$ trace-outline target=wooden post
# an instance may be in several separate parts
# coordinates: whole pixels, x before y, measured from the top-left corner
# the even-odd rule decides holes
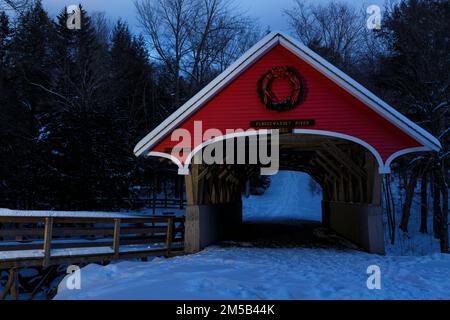
[[[51,265],[44,276],[39,282],[33,290],[31,294],[29,295],[28,300],[32,300],[41,289],[44,284],[49,280],[51,275],[56,271],[56,266],[52,266]]]
[[[117,259],[119,258],[120,248],[120,229],[121,219],[114,219],[114,235],[113,246],[114,258]]]
[[[187,205],[195,205],[199,204],[198,196],[198,192],[199,186],[198,187],[199,165],[194,163],[193,163],[190,170],[189,175],[185,176],[186,194],[187,201]],[[195,161],[195,157],[194,155],[194,160],[192,161]]]
[[[18,273],[16,269],[12,269],[13,275],[13,279],[10,291],[11,293],[11,300],[18,300],[19,296],[18,277]]]
[[[9,272],[9,275],[8,280],[0,296],[0,300],[5,300],[8,293],[9,291],[10,293],[10,299],[13,300],[17,300],[18,296],[18,286],[17,288],[18,277],[16,268],[11,268]]]
[[[25,238],[21,235],[16,235],[15,240],[18,241],[23,241],[24,239]],[[20,230],[21,228],[22,230],[22,224],[15,224],[16,229]]]
[[[52,236],[53,222],[53,218],[51,217],[46,217],[45,219],[44,240],[44,248],[43,246],[44,256],[43,267],[45,268],[49,266],[50,262],[51,254],[51,244]]]
[[[378,173],[377,168],[378,167],[375,167],[374,172],[373,184],[372,197],[372,204],[374,204],[380,206],[381,204],[381,179],[381,175]]]
[[[166,244],[167,256],[170,256],[171,249],[173,236],[174,230],[174,217],[168,217],[167,225]]]

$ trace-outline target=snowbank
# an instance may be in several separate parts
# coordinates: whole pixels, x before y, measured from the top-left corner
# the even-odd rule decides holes
[[[183,256],[169,259],[157,258],[149,262],[121,262],[103,266],[92,264],[81,269],[81,290],[67,290],[66,279],[60,283],[56,299],[185,299],[189,300],[202,299],[450,299],[450,255],[438,254],[420,257],[403,257],[379,256],[351,250],[342,251],[327,249],[312,249],[302,248],[280,249],[231,247],[226,248],[211,247],[195,255]],[[369,265],[378,265],[381,270],[381,290],[369,290],[366,285],[368,277],[366,272]]]
[[[420,195],[420,183],[418,183],[412,203],[408,228],[408,233],[404,233],[397,226],[396,229],[396,237],[394,245],[391,244],[389,240],[390,237],[387,222],[387,216],[384,212],[384,225],[386,252],[390,255],[426,255],[438,253],[440,252],[439,240],[434,238],[433,231],[433,221],[432,204],[431,191],[428,195],[428,214],[427,225],[428,233],[424,234],[420,233],[421,202]],[[402,214],[402,210],[404,199],[404,191],[399,186],[399,181],[395,174],[392,178],[392,188],[395,207],[396,225],[400,223]]]
[[[245,221],[270,221],[293,220],[295,219],[321,221],[321,205],[322,195],[313,193],[308,186],[310,178],[307,174],[299,172],[280,171],[277,175],[272,176],[270,186],[262,196],[250,196],[249,198],[243,197],[243,216]],[[432,233],[432,200],[429,192],[429,200],[428,229],[429,233],[423,234],[419,232],[420,226],[420,182],[416,189],[416,195],[413,199],[408,233],[404,233],[398,228],[396,228],[396,239],[393,246],[389,240],[389,231],[386,214],[384,214],[384,224],[386,253],[389,255],[425,255],[439,253],[440,251],[439,241],[435,239]],[[392,176],[393,181],[392,186],[394,197],[396,212],[396,225],[401,221],[403,195],[404,191],[399,188],[397,176]]]
[[[280,171],[279,173],[271,177],[271,182],[269,187],[263,195],[259,196],[250,196],[249,198],[243,197],[243,217],[245,221],[258,220],[285,220],[296,219],[321,221],[321,205],[322,195],[312,193],[308,186],[309,184],[310,176],[304,173],[287,171]]]

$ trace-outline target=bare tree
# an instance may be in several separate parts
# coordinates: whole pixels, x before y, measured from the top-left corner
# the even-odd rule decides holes
[[[94,12],[90,14],[93,27],[95,28],[97,39],[100,43],[104,45],[108,45],[109,42],[111,37],[112,31],[112,27],[111,22],[106,15],[105,12]]]
[[[450,120],[449,114],[450,96],[450,79],[448,71],[448,66],[450,62],[450,53],[447,32],[450,26],[450,8],[448,1],[438,0],[429,1],[421,0],[399,2],[387,10],[384,26],[380,32],[381,37],[389,44],[387,48],[388,55],[383,59],[382,70],[379,81],[391,91],[392,99],[402,112],[414,119],[440,140],[442,147],[442,151],[424,153],[411,159],[403,166],[409,171],[405,174],[408,179],[406,197],[401,220],[400,229],[407,233],[412,199],[414,195],[414,188],[419,178],[423,181],[422,209],[423,228],[426,220],[426,183],[430,182],[433,195],[434,228],[435,236],[440,239],[441,252],[449,252],[448,235],[448,199]]]
[[[185,78],[190,88],[188,94],[191,94],[211,80],[214,75],[226,67],[244,51],[259,38],[256,22],[250,19],[235,6],[233,0],[136,0],[135,4],[139,21],[150,41],[157,58],[163,62],[170,72],[174,81],[174,102],[177,106],[180,101],[180,85],[181,77]]]
[[[255,22],[240,12],[239,8],[235,6],[233,0],[200,0],[195,3],[196,19],[191,19],[191,23],[189,23],[188,42],[190,50],[188,55],[189,57],[183,67],[183,71],[189,76],[193,85],[198,88],[206,84],[217,71],[221,71],[236,59],[254,43],[259,36],[257,32],[258,29]]]
[[[35,0],[0,0],[0,10],[13,10],[19,13],[23,12],[23,11],[31,5],[34,1]]]
[[[324,5],[318,4],[306,4],[301,0],[295,0],[295,5],[290,9],[283,11],[289,20],[290,26],[297,37],[306,45],[326,58],[332,63],[340,67],[345,67],[357,57],[359,56],[364,38],[365,20],[362,12],[346,3],[333,1]]]
[[[180,82],[181,62],[183,58],[189,50],[187,44],[189,27],[188,24],[191,19],[195,19],[197,13],[193,10],[194,8],[189,0],[136,0],[135,5],[137,12],[139,21],[147,36],[150,38],[153,49],[157,54],[156,58],[161,59],[169,70],[173,78],[175,84],[174,89],[174,103],[178,105],[180,97]]]
[[[237,31],[235,35],[232,39],[227,39],[227,34],[225,31],[222,36],[227,45],[222,47],[222,50],[219,50],[218,61],[218,71],[221,72],[237,59],[263,37],[263,33],[257,21],[251,19],[247,19],[242,22],[246,27]]]

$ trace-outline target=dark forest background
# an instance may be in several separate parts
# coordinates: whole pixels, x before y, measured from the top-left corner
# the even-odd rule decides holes
[[[134,3],[143,34],[132,34],[125,21],[112,22],[104,13],[89,13],[82,10],[82,30],[69,30],[66,25],[67,17],[65,7],[57,17],[51,19],[39,1],[17,0],[0,0],[0,206],[14,209],[101,210],[122,209],[140,205],[139,198],[151,191],[177,193],[182,183],[172,165],[152,159],[140,159],[133,156],[133,148],[140,139],[235,60],[268,32],[262,22],[253,19],[228,0],[141,0]],[[425,221],[428,210],[428,199],[431,194],[435,236],[445,242],[448,223],[448,171],[450,67],[450,2],[445,0],[412,0],[396,1],[384,8],[381,30],[371,30],[366,27],[367,14],[364,9],[333,1],[326,5],[307,4],[298,0],[284,10],[293,35],[437,137],[443,145],[444,150],[404,159],[395,165],[394,170],[404,192],[403,218],[399,223],[401,229],[407,232],[412,198],[416,187],[421,186],[422,211]],[[430,232],[423,223],[421,232]]]

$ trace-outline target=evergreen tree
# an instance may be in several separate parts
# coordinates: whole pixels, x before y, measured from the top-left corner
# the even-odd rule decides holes
[[[11,96],[9,81],[9,65],[7,61],[10,42],[10,38],[11,32],[8,17],[5,12],[0,12],[0,152],[2,155],[0,158],[0,198],[4,203],[7,202],[11,193],[10,186],[10,182],[11,178],[9,174],[10,164],[13,159],[12,149],[14,148],[14,140],[11,136],[12,129],[11,125],[12,121],[11,116],[12,115],[10,106]],[[1,201],[0,206],[2,205]]]
[[[113,175],[107,165],[110,151],[107,145],[109,141],[108,133],[112,120],[110,113],[110,99],[106,94],[108,86],[107,70],[109,66],[108,51],[98,42],[95,29],[86,11],[82,9],[81,14],[82,26],[81,30],[70,30],[66,27],[67,15],[65,10],[59,15],[55,26],[56,32],[54,51],[55,79],[51,92],[55,92],[56,109],[49,120],[50,134],[49,139],[56,149],[51,152],[54,156],[52,161],[57,172],[56,183],[59,187],[54,189],[57,193],[58,202],[79,209],[94,208],[97,198],[102,197],[103,191],[113,188],[115,184],[108,183],[106,177]]]
[[[450,2],[442,0],[405,0],[395,5],[385,20],[381,35],[388,45],[390,53],[383,61],[379,77],[382,86],[388,89],[395,101],[402,111],[434,135],[439,138],[442,145],[442,152],[430,152],[404,162],[402,166],[405,176],[409,176],[406,191],[406,198],[400,225],[401,230],[408,233],[408,227],[411,205],[415,187],[419,179],[425,183],[433,181],[432,191],[435,199],[434,214],[434,228],[436,237],[440,239],[442,252],[449,252],[448,224],[449,134],[450,130],[449,103],[450,91],[448,67],[450,63],[450,43],[448,39],[448,30],[450,26]],[[423,188],[422,207],[426,209],[427,189]],[[426,211],[421,217],[426,220]]]
[[[45,175],[46,164],[40,156],[41,151],[37,146],[41,129],[41,116],[48,110],[49,102],[49,96],[39,86],[48,84],[51,77],[51,52],[50,45],[52,30],[50,20],[38,0],[34,5],[24,12],[19,18],[12,40],[10,42],[11,32],[6,37],[2,36],[4,46],[7,41],[6,65],[4,58],[3,68],[7,68],[4,73],[2,81],[6,94],[2,97],[7,100],[2,106],[3,111],[2,118],[6,124],[8,140],[11,144],[8,162],[6,166],[9,193],[15,194],[23,200],[17,204],[27,209],[37,205],[36,201],[43,193],[41,180]],[[3,21],[2,25],[3,33],[8,29]]]

